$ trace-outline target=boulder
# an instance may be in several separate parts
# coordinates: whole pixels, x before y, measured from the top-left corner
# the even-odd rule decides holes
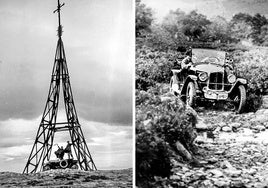
[[[265,126],[261,125],[258,125],[253,128],[253,129],[261,131],[264,131],[266,129]]]
[[[232,169],[227,168],[229,169],[225,169],[224,171],[228,174],[233,177],[237,177],[241,175],[242,172],[240,171],[242,170],[238,170],[234,168]]]
[[[264,95],[262,98],[262,106],[261,107],[265,109],[268,109],[268,95]]]
[[[211,172],[213,176],[216,177],[222,177],[225,175],[218,169],[212,169],[211,171],[210,169],[210,174]]]
[[[198,121],[196,125],[196,129],[202,131],[208,130],[209,128],[208,124],[204,123],[204,120],[202,119],[198,119]]]
[[[225,132],[232,132],[232,128],[228,126],[224,126],[223,128],[222,126],[222,131]]]
[[[229,126],[233,128],[237,128],[241,127],[241,123],[235,122],[236,123],[231,123]]]

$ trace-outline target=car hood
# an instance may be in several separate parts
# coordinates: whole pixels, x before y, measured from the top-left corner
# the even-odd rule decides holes
[[[223,67],[219,65],[211,64],[205,64],[207,63],[203,64],[194,65],[194,69],[198,70],[196,71],[209,72],[222,72],[224,71],[224,67]]]

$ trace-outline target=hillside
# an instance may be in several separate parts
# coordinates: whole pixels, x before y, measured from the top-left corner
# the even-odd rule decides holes
[[[199,162],[198,166],[189,164],[188,162],[176,160],[176,157],[173,156],[171,173],[169,178],[163,178],[159,176],[155,177],[153,183],[149,187],[190,187],[194,188],[221,187],[247,187],[262,188],[267,187],[268,181],[267,160],[268,162],[268,152],[267,148],[268,142],[267,138],[268,134],[268,109],[267,96],[265,96],[263,106],[255,112],[251,112],[238,114],[228,109],[224,104],[201,106],[195,108],[197,115],[198,122],[196,125],[197,136],[194,142],[199,149],[194,156]],[[161,88],[166,88],[167,84],[163,84]]]
[[[58,187],[56,188],[65,187],[101,187],[101,188],[105,187],[109,188],[114,187],[121,187],[123,188],[132,187],[132,169],[116,170],[103,170],[88,172],[83,171],[79,170],[74,170],[67,169],[63,170],[52,170],[44,172],[33,174],[23,174],[11,172],[0,172],[0,187]]]

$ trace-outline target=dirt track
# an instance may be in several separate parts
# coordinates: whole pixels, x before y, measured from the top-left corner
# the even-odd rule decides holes
[[[235,114],[234,112],[226,111],[219,109],[212,109],[196,108],[199,116],[199,122],[197,126],[199,130],[198,136],[196,142],[200,149],[197,157],[203,166],[194,168],[188,165],[176,163],[170,180],[163,184],[164,187],[172,186],[173,187],[207,187],[256,187],[256,188],[268,186],[268,109],[261,109],[255,113]]]

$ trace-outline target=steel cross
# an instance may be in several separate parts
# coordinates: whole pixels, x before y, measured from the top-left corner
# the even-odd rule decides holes
[[[58,36],[61,37],[62,35],[62,28],[60,18],[60,13],[61,7],[65,5],[65,3],[60,4],[60,0],[58,0],[58,4],[57,9],[53,11],[53,13],[58,12],[58,19],[59,23],[58,30]]]

